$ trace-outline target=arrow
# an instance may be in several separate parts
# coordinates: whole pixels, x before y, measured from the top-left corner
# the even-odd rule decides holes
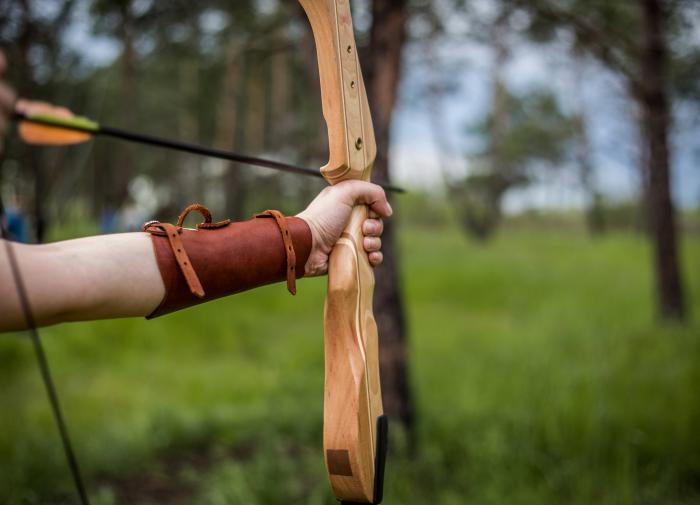
[[[191,143],[163,138],[102,125],[86,117],[75,116],[65,109],[51,108],[62,113],[55,113],[39,111],[33,112],[14,111],[13,119],[19,123],[20,136],[27,144],[48,145],[70,145],[84,142],[97,135],[102,135],[138,143],[156,146],[226,160],[319,178],[324,178],[320,171],[299,166],[215,148],[211,148]],[[405,193],[404,189],[381,181],[375,183],[390,192]]]

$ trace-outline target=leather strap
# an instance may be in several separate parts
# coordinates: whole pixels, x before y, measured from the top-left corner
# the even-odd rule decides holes
[[[255,215],[256,218],[273,217],[281,233],[287,259],[287,289],[292,295],[296,295],[296,274],[295,270],[296,260],[296,255],[284,215],[280,211],[269,209]]]
[[[231,221],[228,219],[216,222],[212,222],[212,216],[210,211],[204,206],[198,203],[193,203],[184,209],[178,218],[176,225],[168,223],[162,223],[158,221],[149,221],[143,225],[143,231],[158,235],[167,236],[170,246],[182,273],[184,276],[191,293],[199,298],[204,298],[205,292],[188,256],[185,248],[180,237],[185,219],[191,211],[196,211],[203,215],[204,221],[196,225],[196,229],[211,229],[220,228],[228,225]]]
[[[205,292],[193,267],[180,237],[182,227],[173,225],[169,223],[161,223],[157,221],[152,221],[144,224],[143,231],[154,234],[167,236],[172,251],[189,288],[190,292],[199,298],[205,297]]]

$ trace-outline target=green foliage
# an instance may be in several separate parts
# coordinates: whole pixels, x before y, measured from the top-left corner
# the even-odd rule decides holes
[[[644,237],[616,232],[592,241],[569,225],[566,231],[538,231],[522,223],[483,247],[467,242],[456,229],[414,227],[402,236],[406,297],[410,319],[412,381],[417,397],[418,445],[414,454],[407,452],[401,431],[393,425],[385,503],[421,504],[696,503],[700,502],[700,402],[696,401],[700,372],[700,326],[697,320],[686,327],[657,327],[652,310],[652,280],[648,272],[649,254]],[[150,321],[135,319],[64,325],[44,330],[44,340],[92,496],[98,505],[121,503],[277,504],[287,502],[316,504],[333,503],[326,482],[320,448],[323,380],[322,313],[325,279],[302,280],[298,296],[291,298],[279,284]],[[0,503],[75,503],[70,481],[27,339],[7,333],[0,340]],[[700,313],[700,242],[696,236],[685,241],[684,254],[694,314]]]
[[[471,174],[465,177],[462,182],[450,185],[449,191],[456,208],[459,217],[465,231],[477,239],[486,240],[494,233],[501,217],[501,201],[505,192],[515,186],[524,184],[527,180],[524,176],[520,176],[516,179],[507,175],[496,172],[497,173]]]
[[[449,201],[442,195],[434,195],[416,191],[410,191],[397,198],[393,198],[391,202],[396,211],[396,218],[404,222],[421,228],[450,226],[455,223],[454,216]]]
[[[518,186],[526,185],[535,176],[545,170],[560,168],[567,157],[574,134],[574,119],[562,111],[554,94],[547,90],[538,90],[519,95],[512,94],[500,86],[495,86],[494,92],[501,95],[498,105],[499,110],[490,113],[471,130],[483,139],[483,147],[472,155],[471,172],[461,181],[450,184],[449,192],[465,231],[482,240],[489,238],[496,228],[501,218],[501,201],[508,191]]]
[[[572,49],[579,54],[586,53],[593,56],[613,71],[623,75],[633,88],[644,85],[644,76],[640,75],[641,68],[638,62],[640,44],[638,38],[643,31],[640,2],[596,0],[503,0],[502,4],[509,9],[518,9],[529,16],[526,32],[533,41],[544,42],[562,41],[562,31],[571,34]],[[664,35],[668,42],[671,71],[671,84],[676,98],[691,100],[697,104],[700,100],[700,67],[698,63],[700,56],[700,46],[694,34],[697,29],[696,22],[700,13],[700,6],[695,1],[661,1],[661,6],[665,16],[666,29]]]
[[[542,165],[555,166],[565,161],[574,128],[574,120],[562,111],[555,95],[550,90],[536,90],[525,93],[515,94],[506,92],[504,108],[505,118],[496,118],[492,112],[472,130],[485,139],[485,147],[473,155],[478,159],[487,159],[492,165],[495,161],[500,165],[492,168],[494,172],[528,175]],[[492,135],[494,128],[498,128],[497,121],[502,121],[504,125],[496,135]]]

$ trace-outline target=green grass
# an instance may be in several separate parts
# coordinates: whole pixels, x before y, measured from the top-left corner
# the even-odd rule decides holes
[[[684,245],[685,270],[694,321],[686,327],[660,326],[655,321],[649,251],[642,237],[618,234],[594,241],[576,232],[527,230],[509,230],[487,246],[471,243],[454,230],[412,230],[402,235],[404,279],[411,341],[411,379],[416,397],[418,447],[414,455],[404,451],[401,433],[394,429],[387,475],[386,504],[700,503],[700,287],[700,239],[687,239]],[[137,476],[162,477],[164,488],[185,489],[172,503],[225,504],[332,503],[325,477],[320,447],[322,408],[322,306],[324,279],[302,280],[297,298],[288,296],[282,284],[250,292],[149,322],[137,319],[57,326],[42,333],[92,497],[97,504],[120,503],[125,486],[147,487]],[[76,502],[28,340],[9,334],[0,337],[0,503]],[[144,490],[142,502],[163,503]]]

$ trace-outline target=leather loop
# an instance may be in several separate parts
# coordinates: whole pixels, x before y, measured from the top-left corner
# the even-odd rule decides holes
[[[212,216],[208,208],[203,205],[195,202],[184,209],[178,218],[176,225],[178,228],[182,227],[186,218],[190,212],[195,211],[199,212],[204,217],[204,221],[196,225],[196,229],[212,229],[226,226],[232,222],[228,219],[212,223]]]
[[[292,239],[284,216],[280,211],[269,209],[255,215],[256,218],[273,217],[281,233],[284,245],[287,261],[287,289],[292,295],[296,295],[296,274],[295,270],[296,260],[296,254],[293,245]]]

